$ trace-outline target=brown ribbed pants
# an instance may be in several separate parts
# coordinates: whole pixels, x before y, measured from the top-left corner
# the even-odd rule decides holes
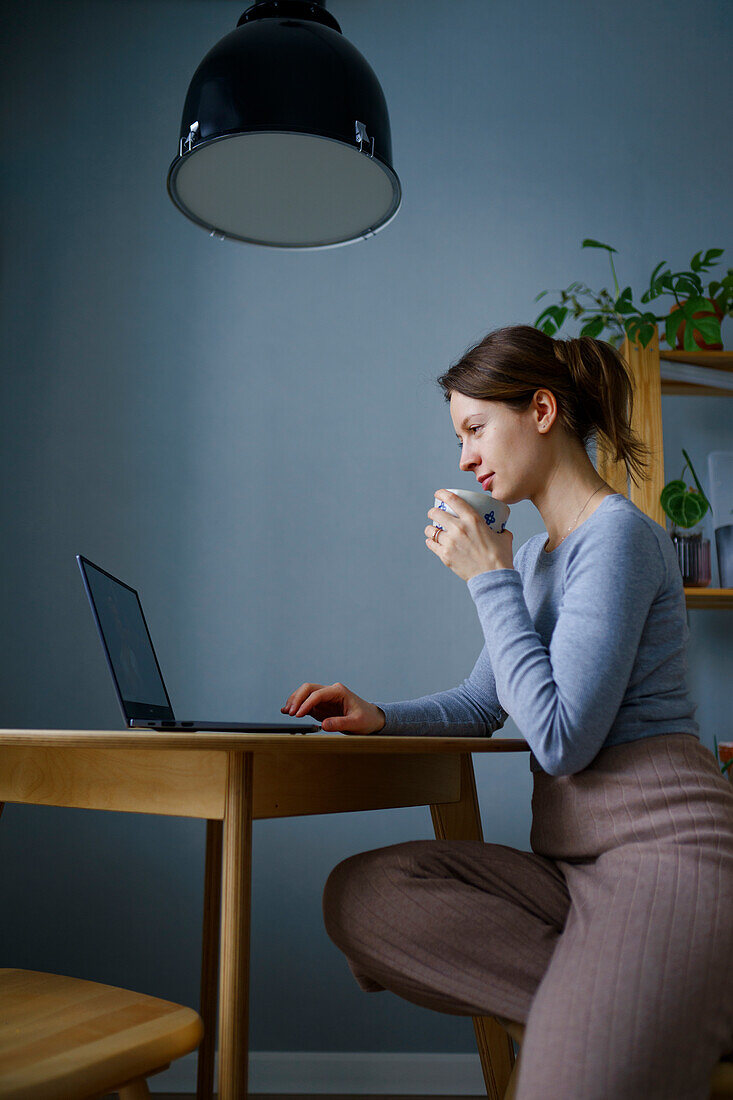
[[[587,769],[566,778],[533,773],[531,853],[480,841],[419,840],[365,851],[341,861],[328,876],[322,899],[326,932],[343,953],[364,991],[389,990],[416,1004],[453,1015],[500,1015],[526,1024],[516,1092],[517,1100],[707,1100],[712,1066],[733,1047],[733,786],[722,776],[711,752],[689,733],[646,738],[602,749]]]

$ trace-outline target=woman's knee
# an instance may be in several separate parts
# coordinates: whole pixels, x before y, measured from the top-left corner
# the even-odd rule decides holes
[[[388,899],[390,892],[399,890],[399,883],[409,872],[411,857],[410,848],[427,842],[411,841],[403,843],[390,845],[354,854],[339,862],[330,872],[324,886],[322,899],[324,923],[329,936],[342,938],[345,929],[357,930],[360,922],[367,919],[372,926],[379,913],[382,903]]]

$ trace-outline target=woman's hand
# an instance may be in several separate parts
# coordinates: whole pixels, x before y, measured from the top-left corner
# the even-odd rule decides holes
[[[321,723],[323,730],[327,732],[340,732],[365,735],[379,732],[387,722],[384,713],[375,705],[364,700],[340,683],[324,686],[312,683],[304,683],[290,695],[280,712],[290,713],[297,717],[303,717],[308,714]]]
[[[438,535],[439,542],[434,541],[435,525],[425,527],[426,544],[449,568],[465,581],[483,572],[498,569],[513,569],[513,534],[506,528],[500,535],[490,528],[476,511],[461,498],[447,490],[439,490],[433,496],[446,502],[456,514],[456,517],[435,506],[426,513],[438,522],[444,530]]]

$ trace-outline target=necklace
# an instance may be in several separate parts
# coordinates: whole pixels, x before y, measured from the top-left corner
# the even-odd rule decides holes
[[[575,521],[568,529],[565,535],[562,536],[557,545],[559,546],[564,539],[575,527],[582,513],[592,498],[599,490],[605,486],[601,485],[594,491],[582,507],[577,516]],[[545,552],[551,552],[550,550]]]

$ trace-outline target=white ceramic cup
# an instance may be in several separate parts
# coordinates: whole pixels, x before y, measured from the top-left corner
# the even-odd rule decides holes
[[[506,504],[495,499],[486,491],[479,492],[460,489],[450,489],[449,491],[457,495],[473,508],[477,513],[483,517],[486,524],[497,533],[501,533],[505,528],[511,510]],[[434,497],[434,507],[443,510],[452,515],[457,515],[446,502]],[[443,529],[440,524],[434,521],[433,526]]]

